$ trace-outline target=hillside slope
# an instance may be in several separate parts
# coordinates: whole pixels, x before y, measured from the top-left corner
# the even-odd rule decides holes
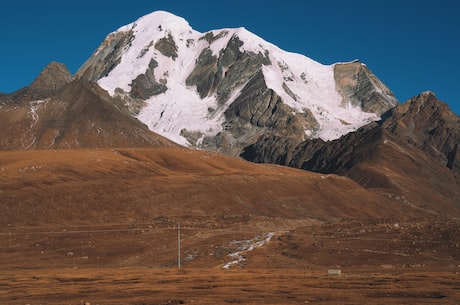
[[[350,179],[333,175],[325,175],[274,165],[259,165],[213,153],[174,148],[119,148],[121,149],[44,150],[0,152],[1,175],[0,180],[1,226],[95,224],[138,222],[149,222],[160,216],[172,217],[177,219],[195,217],[206,219],[226,215],[250,215],[260,217],[280,217],[290,219],[336,219],[404,214],[409,216],[413,208],[366,190]]]
[[[36,89],[32,86],[6,96],[0,109],[0,150],[47,149],[74,148],[116,147],[178,146],[178,145],[154,133],[138,120],[132,117],[120,102],[112,98],[96,84],[90,84],[75,80],[64,84],[58,89],[49,91]],[[24,92],[47,92],[39,96],[43,99],[38,100],[30,99],[38,96],[25,94]],[[50,70],[47,66],[44,71]]]
[[[256,162],[278,163],[317,172],[348,176],[368,189],[379,190],[388,196],[396,198],[410,204],[446,214],[458,215],[460,196],[460,181],[458,145],[460,138],[460,118],[450,111],[448,107],[430,92],[425,92],[386,113],[382,121],[365,126],[334,141],[325,142],[320,139],[308,140],[298,145],[284,138],[275,138],[269,139],[262,137],[242,154],[243,158]],[[275,146],[268,144],[273,142],[280,144]]]

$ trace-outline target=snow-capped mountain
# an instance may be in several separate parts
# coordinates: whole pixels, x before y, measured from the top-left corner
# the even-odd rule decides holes
[[[77,78],[92,82],[96,82],[113,96],[122,98],[132,113],[152,130],[182,145],[215,150],[237,155],[246,147],[254,142],[263,134],[283,135],[300,141],[310,138],[335,139],[373,121],[379,120],[380,115],[398,103],[391,91],[376,78],[365,65],[356,61],[331,65],[323,65],[303,55],[286,52],[243,28],[214,30],[203,34],[193,30],[186,20],[163,11],[156,11],[110,33],[100,46],[76,74]]]
[[[276,179],[247,163],[236,166],[218,166],[218,172],[212,171],[213,187],[195,189],[198,195],[191,201],[188,191],[183,201],[171,200],[171,190],[188,186],[178,184],[171,188],[166,180],[164,207],[178,211],[206,202],[206,212],[216,206],[222,216],[239,204],[244,206],[240,213],[265,213],[300,216],[303,211],[312,212],[325,211],[321,218],[366,215],[381,216],[387,211],[413,209],[416,215],[458,215],[460,198],[460,148],[460,118],[430,92],[425,92],[395,107],[396,101],[391,92],[359,61],[324,66],[302,55],[285,52],[242,29],[225,29],[202,34],[192,30],[183,19],[164,12],[156,12],[110,34],[101,46],[76,74],[72,76],[64,64],[50,63],[30,85],[10,94],[0,94],[0,150],[66,149],[62,157],[88,154],[98,157],[110,153],[109,171],[124,180],[137,176],[139,170],[160,175],[156,164],[189,180],[190,175],[221,162],[240,162],[236,158],[218,159],[209,163],[209,154],[190,161],[190,149],[168,150],[153,158],[158,153],[151,150],[140,152],[139,147],[180,147],[157,133],[183,144],[238,156],[254,163],[272,163],[339,176],[306,174],[307,180],[295,183],[303,174],[293,172],[288,184],[278,185],[279,174]],[[57,182],[43,183],[46,173],[38,170],[36,183],[22,170],[4,169],[18,177],[18,185],[10,186],[10,179],[6,175],[3,198],[24,211],[23,203],[37,203],[36,190],[50,187],[43,195],[59,189],[67,191],[81,184],[87,188],[86,179],[94,174],[100,179],[102,164],[94,170],[77,159],[57,173]],[[133,207],[141,200],[150,206],[159,206],[150,180],[146,195],[132,197],[130,191],[122,190],[129,197],[107,196],[108,200]],[[244,166],[244,177],[252,170],[251,182],[243,181],[252,196],[242,200],[238,185],[220,187],[229,172],[239,184],[241,179],[233,174]],[[99,202],[100,186],[95,184],[95,200],[85,193],[84,203]],[[277,200],[273,200],[267,181],[282,191]],[[75,172],[81,172],[84,180],[60,179],[69,173],[73,176]],[[11,157],[14,153],[5,153],[6,163],[24,164]],[[235,204],[220,196],[222,192],[235,195]],[[112,159],[116,150],[129,160]],[[75,155],[70,149],[92,149]],[[76,198],[75,207],[81,203],[77,193],[66,198]],[[25,158],[42,154],[20,154]],[[33,172],[43,165],[32,165]],[[133,188],[139,189],[139,183],[132,182]],[[19,197],[10,192],[17,189]],[[58,157],[60,153],[48,155]]]

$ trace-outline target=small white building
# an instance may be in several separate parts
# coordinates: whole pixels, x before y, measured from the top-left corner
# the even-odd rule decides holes
[[[339,269],[328,269],[328,276],[340,276],[341,274],[341,270]]]

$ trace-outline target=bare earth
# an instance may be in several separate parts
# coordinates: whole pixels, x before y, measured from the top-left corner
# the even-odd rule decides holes
[[[0,304],[137,304],[456,304],[460,304],[460,222],[454,217],[434,215],[389,201],[385,198],[362,188],[351,180],[333,175],[323,175],[271,165],[258,165],[215,154],[170,148],[166,149],[124,149],[20,152],[0,152]],[[178,226],[180,222],[180,268],[178,270]]]

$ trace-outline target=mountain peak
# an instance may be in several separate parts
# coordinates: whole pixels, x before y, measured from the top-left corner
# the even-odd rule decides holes
[[[243,27],[218,29],[203,33],[193,30],[185,19],[164,11],[157,11],[144,16],[108,35],[102,44],[76,73],[77,77],[90,82],[96,82],[111,95],[123,99],[135,116],[152,130],[182,145],[214,150],[236,155],[266,132],[288,135],[301,141],[307,138],[335,139],[370,122],[380,120],[379,115],[398,103],[392,93],[383,86],[377,78],[358,63],[356,69],[346,68],[340,69],[333,65],[324,65],[303,55],[285,51],[252,33]]]
[[[128,31],[133,30],[139,32],[149,32],[152,30],[162,31],[166,29],[169,30],[178,30],[191,29],[189,23],[183,18],[168,12],[159,10],[161,11],[155,11],[149,14],[143,16],[138,19],[134,22],[124,26],[120,27],[116,32],[124,31]]]
[[[427,97],[436,97],[435,93],[432,91],[428,90],[426,91],[425,91],[421,93],[420,92],[420,96]]]
[[[400,112],[409,113],[413,114],[413,116],[417,115],[420,113],[426,113],[430,115],[439,114],[447,115],[451,112],[447,104],[437,98],[434,92],[430,91],[424,91],[418,95],[409,99],[408,101],[401,105],[401,107],[397,107],[395,110]]]
[[[53,61],[47,65],[29,86],[20,89],[10,94],[6,94],[0,95],[0,103],[17,103],[40,100],[47,98],[51,96],[64,86],[72,81],[73,77],[67,68],[64,64]]]
[[[460,143],[460,117],[451,111],[447,104],[438,99],[432,91],[426,91],[412,98],[391,110],[381,125],[399,137],[405,139],[408,143],[421,149],[430,155],[440,160],[450,168],[460,174],[460,153],[458,153],[458,143]]]
[[[53,61],[47,65],[32,83],[29,87],[31,90],[45,93],[46,92],[53,92],[61,88],[72,80],[72,75],[64,64]]]

